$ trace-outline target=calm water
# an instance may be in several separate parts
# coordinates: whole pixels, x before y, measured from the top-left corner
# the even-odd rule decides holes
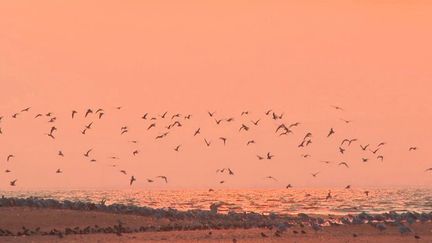
[[[239,212],[248,212],[293,214],[302,213],[329,214],[343,214],[364,212],[377,213],[392,211],[407,211],[428,212],[432,211],[432,189],[366,189],[370,192],[369,196],[364,195],[364,190],[332,190],[332,199],[326,200],[328,190],[320,189],[287,189],[285,190],[222,190],[211,192],[203,190],[107,190],[103,191],[93,190],[49,191],[20,191],[0,192],[3,196],[26,197],[32,196],[43,198],[51,198],[59,200],[73,200],[88,201],[97,203],[105,198],[107,204],[117,203],[128,204],[158,208],[171,207],[179,210],[198,209],[208,210],[210,205],[215,202],[223,202],[222,212],[234,211]]]

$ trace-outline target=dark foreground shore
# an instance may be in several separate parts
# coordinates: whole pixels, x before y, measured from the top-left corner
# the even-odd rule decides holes
[[[246,214],[221,215],[206,211],[189,214],[182,212],[164,214],[156,210],[146,213],[132,212],[113,212],[95,207],[85,207],[81,209],[71,208],[51,204],[23,205],[21,200],[2,198],[0,202],[0,242],[158,242],[162,241],[169,242],[432,242],[432,223],[429,214],[406,213],[402,214],[392,213],[380,215],[371,215],[365,214],[343,217],[298,215],[294,216],[289,216]]]

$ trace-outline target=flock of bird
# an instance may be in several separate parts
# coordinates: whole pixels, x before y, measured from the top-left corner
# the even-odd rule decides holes
[[[165,112],[161,114],[152,114],[146,113],[139,117],[143,120],[147,121],[146,130],[150,130],[162,127],[162,131],[153,139],[158,140],[163,139],[176,129],[181,128],[187,120],[193,119],[192,114],[185,114]],[[34,119],[46,119],[50,126],[49,130],[43,134],[52,140],[56,140],[58,129],[56,125],[57,116],[52,112],[31,114],[32,108],[28,107],[19,111],[9,116],[11,117],[0,116],[0,138],[5,131],[2,130],[2,122],[6,119],[18,119],[26,114],[30,114]],[[263,118],[255,120],[248,119],[249,111],[244,111],[240,113],[241,120],[237,117],[220,118],[216,112],[207,112],[208,118],[214,120],[215,126],[220,126],[224,123],[230,123],[240,120],[238,127],[238,133],[246,133],[255,127],[260,126]],[[295,129],[303,124],[299,122],[289,123],[284,122],[284,113],[278,113],[272,110],[268,110],[262,113],[265,119],[271,119],[277,124],[274,129],[274,133],[276,137],[286,136],[293,134]],[[98,109],[87,109],[81,112],[74,110],[70,111],[70,116],[68,119],[75,119],[79,116],[89,119],[88,123],[83,126],[80,132],[84,136],[88,133],[99,120],[105,119],[106,110],[100,108]],[[365,163],[369,161],[371,156],[375,157],[378,161],[384,162],[384,156],[381,152],[386,143],[382,141],[375,146],[368,144],[358,144],[361,150],[368,154],[361,158],[361,161]],[[354,144],[360,141],[355,138],[346,138],[341,141],[335,150],[342,155]],[[298,143],[297,148],[303,149],[312,145],[314,136],[311,132],[307,132]],[[189,133],[192,138],[202,137],[203,146],[210,147],[214,142],[204,137],[202,135],[202,129],[198,127]],[[256,155],[257,160],[271,160],[277,156],[271,152]],[[150,183],[160,180],[165,183],[169,183],[167,176],[162,175],[152,178],[146,178],[145,180]],[[329,164],[333,163],[346,168],[350,168],[350,163],[345,161],[336,162],[327,160],[321,160],[322,163]],[[229,176],[234,176],[235,172],[230,168],[218,168],[215,173],[227,174]],[[91,163],[97,161],[91,157],[93,149],[89,149],[82,154],[85,158],[89,158]],[[327,139],[331,139],[337,132],[335,128],[331,126],[326,136]],[[129,132],[128,126],[120,126],[119,137]],[[217,138],[224,146],[228,144],[229,137],[221,136]],[[8,154],[6,157],[6,163],[13,163],[16,154]],[[138,180],[134,175],[130,175],[128,180],[130,187]],[[251,146],[258,142],[253,139],[245,140],[245,146]],[[179,144],[172,147],[175,152],[181,152],[183,146]],[[270,175],[262,177],[265,179],[278,181],[278,179]],[[412,146],[407,149],[410,153],[418,150],[417,146]],[[339,112],[343,112],[345,110],[338,106],[330,106]],[[315,178],[322,172],[314,171],[310,175]],[[58,156],[63,157],[66,155],[61,150],[56,152]],[[10,181],[10,186],[16,186],[18,179]],[[307,153],[302,153],[301,156],[306,159],[312,156]],[[131,156],[135,156],[139,154],[140,150],[133,150]],[[340,119],[343,123],[350,124],[351,120]],[[127,171],[123,169],[118,171],[125,175],[129,175]],[[59,168],[54,172],[59,174],[64,172]],[[14,173],[10,170],[6,169],[4,173]],[[222,184],[227,181],[221,179],[218,183]],[[117,156],[113,156],[109,159],[119,159]],[[288,184],[285,188],[291,188],[292,184]],[[350,189],[352,185],[348,185],[344,188]],[[123,107],[114,107],[119,111]],[[331,192],[329,192],[327,198],[331,198]],[[138,141],[134,140],[130,143],[138,143]],[[431,167],[424,171],[432,171]],[[163,121],[169,125],[164,126]],[[369,191],[364,193],[368,195]]]

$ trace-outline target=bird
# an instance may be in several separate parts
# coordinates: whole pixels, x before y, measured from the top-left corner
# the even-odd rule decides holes
[[[332,105],[333,108],[337,110],[343,111],[345,109],[341,108],[343,107],[337,106]]]
[[[270,160],[275,156],[273,155],[272,155],[269,151],[267,154],[267,159]]]
[[[347,124],[353,122],[350,120],[346,120],[341,118],[341,120]]]
[[[56,173],[62,173],[62,172],[59,168],[58,170],[57,168]]]
[[[31,108],[32,107],[28,107],[26,108],[21,110],[21,112],[28,112]]]
[[[367,162],[368,160],[368,158],[362,158],[363,163],[364,162]]]
[[[210,117],[214,117],[212,116],[216,113],[214,112],[208,112],[208,114]]]
[[[242,113],[241,111],[241,116],[246,115],[250,114],[249,113],[249,111],[243,111]]]
[[[380,150],[379,146],[378,148],[374,150],[370,150],[370,153],[371,151],[374,155],[375,154]]]
[[[94,112],[90,109],[87,109],[86,114],[85,112],[85,117],[89,116],[88,115],[93,113]]]
[[[328,137],[329,137],[335,133],[334,129],[332,128],[331,128],[327,136]]]
[[[265,158],[259,155],[257,155],[258,160],[263,160]]]
[[[289,184],[285,187],[288,189],[288,188],[292,188],[292,186],[293,185]]]
[[[300,122],[296,122],[296,123],[291,124],[287,127],[289,128],[296,127],[300,125]]]
[[[135,156],[140,152],[137,150],[135,150],[132,152],[133,156]]]
[[[17,179],[16,179],[12,181],[10,181],[10,186],[16,186]]]
[[[225,181],[223,180],[218,183],[222,184],[226,182]]]
[[[265,179],[271,179],[275,181],[279,181],[277,179],[272,176],[266,176]]]
[[[12,158],[16,157],[12,154],[10,154],[9,156],[8,154],[6,161],[9,162],[11,158]]]
[[[364,191],[365,195],[368,197],[370,192],[368,191]]]
[[[415,147],[411,147],[410,146],[409,151],[415,151],[419,148]]]
[[[349,168],[349,165],[345,162],[341,162],[337,165],[343,165],[347,168]]]
[[[200,128],[199,128],[195,131],[194,136],[195,136],[199,134],[200,134]]]
[[[62,157],[64,157],[64,155],[62,151],[60,151],[62,150],[58,151],[58,155]]]
[[[100,120],[105,113],[101,112],[102,113],[99,113],[98,117]]]
[[[161,178],[165,180],[165,183],[168,183],[168,180],[166,176],[158,176],[155,178]]]
[[[147,129],[148,130],[149,130],[154,127],[156,127],[156,123],[153,123],[149,125]]]
[[[258,126],[258,125],[260,121],[260,119],[256,120],[258,121],[252,121],[254,120],[250,121],[256,126]]]
[[[351,185],[348,185],[344,188],[347,189],[351,189]]]
[[[136,178],[132,175],[130,179],[130,187],[135,180],[136,182]]]
[[[38,118],[42,116],[42,114],[38,113],[40,114],[37,114],[34,118],[34,119]]]
[[[387,142],[382,142],[378,144],[377,147],[379,147],[387,144],[385,143]]]
[[[249,129],[249,127],[244,124],[243,123],[239,130],[240,131],[242,131],[242,129],[246,131],[250,130]]]
[[[47,136],[53,139],[55,139],[55,136],[51,133],[46,133]]]
[[[218,125],[224,120],[220,119],[220,120],[215,119],[216,124]]]
[[[328,193],[326,197],[326,201],[327,200],[332,198],[331,191],[328,191]]]
[[[90,149],[85,153],[84,154],[85,157],[89,157],[89,155],[92,150],[93,149]]]
[[[226,145],[227,138],[223,137],[219,137],[220,140],[222,140],[224,145]]]
[[[178,145],[173,149],[178,152],[181,146],[182,145]]]
[[[427,168],[425,171],[425,172],[430,171],[432,171],[432,168]]]
[[[314,177],[318,177],[316,176],[321,172],[318,172],[310,174]]]
[[[125,175],[127,175],[127,172],[125,170],[121,170],[119,171]]]
[[[71,113],[72,120],[78,112],[76,110],[72,110],[72,115]]]
[[[308,158],[312,156],[308,154],[302,154],[301,156],[304,158]]]
[[[211,144],[211,141],[208,141],[204,138],[205,143],[207,146],[208,148]]]
[[[369,145],[370,144],[368,144],[364,146],[360,145],[361,148],[364,152],[366,150]]]
[[[159,116],[163,119],[164,119],[168,112],[165,112],[161,115]]]
[[[268,237],[265,233],[261,232],[261,236],[264,238],[267,238]]]
[[[148,113],[146,113],[140,118],[146,120],[148,115]]]
[[[342,154],[344,154],[345,150],[344,148],[340,147],[339,148],[339,152]]]
[[[246,144],[247,146],[251,144],[254,144],[256,142],[253,140],[249,140]]]

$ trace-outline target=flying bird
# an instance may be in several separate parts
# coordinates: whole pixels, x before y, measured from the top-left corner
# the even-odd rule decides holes
[[[208,141],[204,138],[205,143],[207,146],[208,148],[211,144],[211,141]]]
[[[361,149],[364,151],[368,148],[369,144],[368,144],[364,146],[360,145]]]
[[[167,183],[168,183],[168,180],[166,176],[158,176],[155,178],[161,178],[166,181],[164,182]]]
[[[329,137],[335,133],[334,129],[332,128],[331,128],[327,136],[328,137]]]
[[[94,112],[90,109],[88,109],[85,114],[85,117],[89,116],[88,115],[93,113]]]
[[[12,154],[11,154],[7,156],[7,161],[8,163],[10,159],[16,157]]]
[[[132,175],[130,179],[130,184],[131,186],[133,182],[136,181],[136,178]]]
[[[410,146],[409,151],[415,151],[419,148],[415,147],[411,147]]]
[[[264,178],[267,179],[271,179],[275,181],[279,181],[277,179],[272,176],[268,176]]]
[[[267,154],[267,159],[270,160],[275,156],[273,155],[272,155],[269,151]]]
[[[349,166],[346,162],[342,162],[337,165],[340,165],[338,166],[343,165],[347,168],[349,168]]]
[[[247,145],[247,146],[251,144],[255,144],[255,141],[253,140],[249,140],[246,145]]]
[[[17,179],[16,179],[12,181],[10,181],[10,186],[16,186]]]
[[[90,149],[85,153],[84,154],[85,157],[89,157],[89,155],[92,150],[93,149]]]

